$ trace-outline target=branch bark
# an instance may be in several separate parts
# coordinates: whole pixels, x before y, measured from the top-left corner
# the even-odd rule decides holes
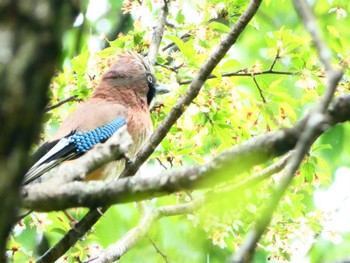
[[[103,208],[101,209],[97,209],[91,210],[71,229],[64,235],[64,237],[36,261],[38,263],[42,263],[55,262],[71,247],[81,238],[82,238],[91,227],[93,225],[101,218],[108,208]]]
[[[144,204],[144,214],[141,219],[135,227],[130,230],[120,239],[117,242],[110,246],[104,251],[95,259],[89,262],[98,263],[105,263],[114,262],[118,260],[139,241],[146,236],[149,230],[154,223],[161,218],[171,216],[187,214],[191,213],[196,210],[203,205],[203,198],[197,198],[197,199],[188,203],[180,205],[174,205],[166,206],[155,208],[146,207],[146,204]]]
[[[45,110],[47,112],[57,108],[65,104],[66,103],[73,101],[79,101],[81,100],[77,97],[79,96],[74,95],[74,96],[69,97],[63,100],[57,102],[57,103],[46,107]]]
[[[160,8],[159,13],[158,22],[153,34],[148,54],[149,61],[150,61],[152,65],[155,65],[157,60],[157,56],[161,42],[162,39],[169,10],[168,7],[168,0],[164,0],[164,5]]]

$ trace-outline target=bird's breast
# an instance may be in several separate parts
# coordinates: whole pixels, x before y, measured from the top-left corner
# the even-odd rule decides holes
[[[142,147],[144,144],[150,137],[153,131],[152,121],[151,120],[149,112],[139,111],[132,111],[128,113],[127,125],[128,131],[131,136],[133,140],[133,143],[128,153],[131,158],[133,158],[138,152]]]
[[[131,159],[133,159],[145,143],[150,137],[153,131],[152,123],[149,112],[135,111],[128,111],[127,125],[127,129],[132,138],[133,142],[127,153],[128,157]],[[95,171],[88,176],[87,180],[93,180],[114,179],[118,177],[125,167],[125,160],[120,160],[118,161],[114,161],[106,165]]]

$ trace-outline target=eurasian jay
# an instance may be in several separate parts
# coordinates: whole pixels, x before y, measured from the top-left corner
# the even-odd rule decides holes
[[[157,85],[153,67],[146,59],[138,54],[129,52],[127,53],[119,54],[116,61],[112,65],[102,76],[100,82],[95,89],[91,97],[77,107],[75,111],[64,121],[56,133],[49,141],[45,143],[35,152],[34,157],[37,161],[28,171],[24,178],[23,184],[40,181],[43,174],[58,165],[67,160],[71,160],[79,157],[92,148],[95,144],[104,142],[109,138],[122,126],[127,125],[127,130],[133,140],[133,144],[129,150],[128,155],[131,157],[135,156],[145,142],[150,136],[153,130],[149,111],[149,107],[153,99],[157,93],[166,93],[168,90]],[[125,161],[121,160],[107,165],[99,169],[88,176],[87,180],[99,180],[118,176],[124,166]]]

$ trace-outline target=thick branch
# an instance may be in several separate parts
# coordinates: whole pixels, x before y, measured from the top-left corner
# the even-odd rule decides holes
[[[210,162],[200,165],[178,170],[166,171],[162,174],[143,177],[125,178],[112,182],[73,182],[62,186],[56,185],[55,189],[49,190],[45,187],[27,186],[24,190],[24,206],[28,208],[44,211],[56,210],[79,206],[84,206],[91,207],[91,204],[108,205],[142,200],[159,196],[181,190],[209,187],[222,182],[226,182],[236,175],[243,171],[250,169],[255,165],[261,164],[275,157],[283,154],[294,148],[305,128],[306,117],[297,123],[295,127],[273,132],[254,138],[243,144],[232,148],[220,154]],[[324,118],[324,125],[328,127],[350,119],[350,94],[337,98]],[[324,130],[317,130],[316,139]]]
[[[164,5],[160,8],[159,13],[158,22],[153,34],[151,43],[148,54],[149,61],[150,61],[152,65],[155,65],[157,58],[158,51],[161,43],[166,22],[166,19],[169,11],[168,8],[168,0],[164,0]]]
[[[237,40],[238,38],[257,11],[260,5],[262,0],[251,0],[247,8],[235,24],[234,26],[228,34],[220,43],[213,53],[200,70],[186,92],[178,101],[174,106],[166,118],[139,153],[136,158],[124,171],[121,175],[121,177],[126,177],[134,175],[139,168],[153,152],[166,135],[172,126],[178,119],[198,94],[202,86],[210,74],[231,47]]]
[[[122,238],[108,248],[97,258],[92,261],[93,263],[112,262],[117,260],[122,256],[147,234],[153,223],[163,217],[166,217],[180,215],[189,214],[194,212],[210,202],[216,200],[229,192],[237,194],[240,194],[242,190],[259,182],[269,177],[273,174],[279,172],[285,165],[290,156],[289,154],[272,165],[240,183],[226,188],[218,193],[210,191],[203,195],[198,197],[187,203],[174,205],[164,206],[153,209],[148,208],[137,225],[132,229]],[[231,199],[232,195],[230,195]]]
[[[301,135],[295,147],[295,152],[287,166],[285,173],[274,192],[270,202],[257,221],[255,226],[252,231],[248,234],[246,241],[241,247],[236,256],[234,257],[233,262],[250,262],[253,258],[256,245],[270,223],[274,212],[293,178],[303,159],[316,139],[328,126],[327,119],[330,112],[327,110],[335,92],[337,86],[342,76],[342,72],[334,68],[331,63],[331,52],[323,41],[320,35],[316,20],[308,4],[303,0],[293,0],[295,8],[303,21],[306,28],[309,32],[318,51],[319,57],[326,69],[326,90],[315,110],[309,116],[306,120],[305,130]]]
[[[107,206],[100,209],[94,209],[89,211],[88,214],[77,224],[82,227],[79,227],[79,232],[75,232],[75,227],[71,230],[52,248],[44,254],[41,258],[41,262],[53,262],[63,255],[69,248],[73,245],[97,222],[104,212],[108,210]],[[152,42],[150,46],[150,51],[149,58],[152,64],[155,64],[157,55],[161,41],[163,35],[165,22],[168,12],[167,0],[165,0],[163,8],[160,11],[158,24],[152,38]],[[109,157],[106,157],[104,161],[102,157],[99,163],[88,168],[85,173],[93,170],[97,168],[104,163],[107,162]],[[76,177],[77,175],[68,176],[70,179]],[[66,242],[67,239],[70,242]]]
[[[107,209],[106,207],[101,209],[95,209],[91,210],[85,215],[83,219],[78,222],[75,226],[66,233],[64,237],[36,261],[38,263],[42,263],[55,262],[71,247],[81,238],[85,235],[87,230],[91,228],[91,226],[95,224],[100,218]]]
[[[156,210],[164,216],[172,216],[191,213],[212,201],[221,200],[220,198],[227,197],[227,193],[230,193],[230,198],[233,194],[240,195],[241,191],[258,183],[268,178],[272,175],[282,170],[291,154],[287,154],[286,156],[277,162],[241,182],[237,184],[226,187],[218,192],[209,191],[204,195],[198,197],[194,200],[188,203],[160,207]],[[42,256],[37,262],[54,262],[62,255],[79,239],[85,234],[86,229],[89,229],[91,225],[95,224],[107,209],[106,207],[102,209],[90,210],[80,222],[76,225],[53,247]],[[120,253],[113,252],[116,256],[114,257],[120,257],[128,251],[124,247],[124,243],[117,241],[124,248],[117,248],[118,246],[112,246]],[[131,237],[126,240],[133,240],[137,241],[137,237]],[[132,246],[128,245],[126,246],[130,247]],[[137,233],[133,232],[137,235]]]
[[[132,140],[130,136],[126,131],[126,127],[122,127],[108,140],[105,143],[97,145],[83,156],[71,162],[66,162],[59,167],[57,171],[53,171],[44,176],[48,177],[39,184],[32,184],[31,187],[36,188],[38,192],[44,188],[50,191],[54,191],[58,185],[63,185],[66,183],[78,180],[79,181],[84,180],[87,175],[106,164],[112,161],[121,159],[127,151],[128,147],[132,144]],[[53,172],[55,176],[51,176]]]

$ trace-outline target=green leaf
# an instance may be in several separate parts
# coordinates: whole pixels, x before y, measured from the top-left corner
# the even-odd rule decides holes
[[[185,18],[186,17],[182,14],[181,10],[177,13],[176,18],[177,23],[182,24],[184,22]]]
[[[340,36],[340,35],[338,31],[335,27],[331,26],[329,26],[328,24],[327,29],[331,34],[337,38],[341,37]]]
[[[221,33],[228,33],[230,30],[231,29],[227,26],[221,23],[214,21],[209,24],[209,26],[210,28],[215,30]]]
[[[73,71],[75,71],[78,76],[84,76],[86,73],[88,62],[88,61],[90,57],[90,53],[91,52],[87,51],[80,54],[80,55],[72,59],[72,67]]]
[[[308,162],[309,163],[305,163],[302,167],[302,171],[307,182],[312,183],[314,178],[315,170],[315,169],[314,165]]]
[[[50,232],[59,234],[63,236],[66,234],[66,230],[65,230],[61,228],[52,228]]]
[[[188,60],[194,63],[196,63],[196,52],[193,46],[194,45],[194,41],[193,39],[186,42],[185,42],[181,39],[175,36],[168,36],[166,37],[175,43],[175,44],[183,54]]]
[[[229,72],[233,71],[233,69],[239,66],[240,66],[240,62],[238,60],[232,59],[229,59],[225,60],[223,64],[220,67],[221,70],[224,71]]]
[[[334,148],[331,146],[333,145],[328,144],[320,144],[316,145],[316,146],[312,148],[312,152],[323,151],[321,150],[330,149]]]

